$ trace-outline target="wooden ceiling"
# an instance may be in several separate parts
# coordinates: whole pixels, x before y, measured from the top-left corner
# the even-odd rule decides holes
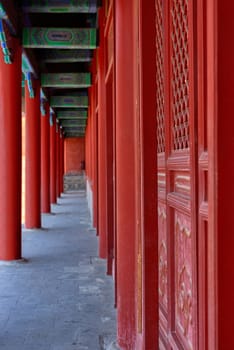
[[[0,18],[5,36],[8,30],[14,35],[22,35],[23,55],[23,61],[22,70],[28,83],[27,86],[30,90],[33,98],[32,78],[41,78],[41,98],[50,100],[51,112],[55,112],[59,123],[62,128],[65,137],[82,137],[85,133],[88,104],[88,90],[92,80],[90,69],[93,53],[98,44],[98,9],[101,4],[99,0],[35,0],[9,1],[0,1]],[[4,60],[11,61],[10,49]]]

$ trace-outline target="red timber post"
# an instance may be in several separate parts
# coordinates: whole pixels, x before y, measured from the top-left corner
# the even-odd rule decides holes
[[[86,132],[85,137],[85,155],[86,171],[85,169],[86,175],[86,187],[88,204],[91,216],[92,223],[93,225],[93,214],[92,193],[92,145],[91,134],[92,130],[91,109],[91,105],[88,110],[88,115]],[[91,101],[91,88],[89,88],[89,98]]]
[[[51,204],[56,204],[56,120],[55,116],[53,112],[51,112],[50,115],[50,198]]]
[[[99,109],[98,118],[99,118],[98,125],[98,194],[98,202],[99,214],[98,212],[99,220],[98,218],[99,226],[99,255],[102,259],[107,257],[107,217],[106,219],[107,211],[107,191],[106,185],[107,181],[106,162],[106,116],[105,93],[105,67],[104,56],[105,52],[104,41],[104,6],[99,12],[100,43],[98,51],[98,111]]]
[[[60,196],[60,128],[58,123],[56,121],[56,197],[59,198]]]
[[[115,117],[115,70],[114,29],[114,2],[112,1],[106,3],[106,12],[104,36],[105,41],[104,44],[104,49],[106,54],[104,58],[105,68],[105,105],[106,109],[105,114],[105,118],[101,123],[105,122],[104,126],[105,128],[105,146],[106,188],[106,221],[107,269],[107,274],[117,276],[117,268],[116,259],[117,255],[116,232],[116,219],[115,200],[116,196],[115,185],[115,163]],[[115,303],[116,305],[117,287],[117,280],[114,276],[115,280]]]
[[[97,74],[96,69],[97,57],[96,54],[93,60],[92,72],[93,76],[93,85],[91,88],[91,100],[92,108],[91,106],[92,134],[92,181],[93,187],[92,185],[93,191],[93,226],[97,231],[97,235],[99,234],[98,217],[98,121],[97,88],[98,87],[97,80]]]
[[[233,284],[234,268],[234,257],[233,252],[234,244],[233,223],[234,201],[234,163],[232,158],[234,150],[234,138],[233,134],[234,124],[233,112],[234,106],[233,90],[234,84],[234,71],[231,69],[234,61],[234,48],[233,44],[234,26],[233,16],[234,10],[234,2],[231,0],[224,1],[216,0],[208,8],[208,92],[208,130],[209,145],[212,151],[209,161],[209,174],[213,176],[213,181],[208,180],[209,184],[209,215],[211,212],[212,223],[208,228],[208,243],[214,249],[215,265],[209,267],[212,278],[215,278],[217,289],[212,292],[209,288],[209,280],[207,288],[212,299],[210,306],[211,313],[215,307],[216,313],[216,319],[214,331],[210,338],[212,341],[212,335],[218,340],[215,346],[208,348],[226,350],[234,348],[233,323],[229,317],[234,314]],[[215,233],[215,239],[212,238]]]
[[[90,119],[88,116],[87,120],[87,124],[85,136],[85,165],[86,181],[88,181],[90,174],[90,141]],[[86,186],[87,188],[87,183]]]
[[[0,139],[1,143],[0,150],[0,199],[0,210],[1,214],[0,219],[1,230],[0,235],[0,260],[15,260],[21,258],[21,95],[22,91],[21,84],[22,75],[21,70],[21,59],[22,49],[17,39],[12,39],[14,44],[14,61],[10,64],[5,64],[2,52],[0,52],[0,122],[2,127],[0,129]]]
[[[49,112],[50,114],[49,107],[49,103],[43,100],[41,102],[42,106],[41,111],[41,213],[50,213],[50,135]]]
[[[34,228],[41,228],[41,199],[40,195],[41,187],[41,160],[40,155],[41,151],[40,144],[41,139],[40,128],[40,81],[35,79],[32,83],[33,83],[34,96],[32,97],[27,85],[27,81],[26,80],[25,95],[25,101],[26,123],[26,189],[25,222],[25,227],[29,229]]]
[[[135,130],[135,100],[134,96],[135,84],[134,68],[135,62],[134,47],[136,39],[134,28],[134,10],[135,0],[119,0],[115,2],[116,28],[115,32],[116,34],[116,191],[117,195],[116,202],[117,216],[116,220],[117,228],[117,305],[118,327],[118,342],[121,348],[126,349],[135,349],[136,333],[136,306],[137,290],[135,281],[136,279],[136,164],[135,153],[136,149]]]
[[[61,129],[60,134],[60,186],[59,193],[62,194],[64,190],[63,180],[64,172],[64,137]]]
[[[142,306],[143,310],[142,325],[143,345],[139,349],[153,350],[158,348],[158,249],[158,232],[157,219],[158,215],[157,204],[157,151],[156,137],[157,133],[156,124],[156,98],[155,94],[156,88],[156,52],[155,39],[156,35],[155,16],[155,0],[148,0],[146,5],[143,0],[140,0],[139,15],[139,31],[140,81],[140,100],[141,98],[140,122],[142,151],[141,158],[142,158],[141,167],[142,185],[143,187],[141,196],[143,221],[142,226],[142,268],[143,278],[142,282],[143,288],[142,299]],[[138,318],[138,325],[140,320]]]

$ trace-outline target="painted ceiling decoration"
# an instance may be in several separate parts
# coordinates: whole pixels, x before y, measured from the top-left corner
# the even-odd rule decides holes
[[[88,108],[88,97],[86,96],[52,96],[50,100],[50,104],[52,108]]]
[[[46,74],[42,74],[41,77],[41,85],[42,87],[69,88],[82,88],[89,87],[91,84],[91,74],[89,73],[48,73]]]
[[[23,46],[29,48],[53,48],[76,49],[95,49],[97,45],[97,35],[96,28],[43,28],[38,27],[34,28],[24,28],[23,33]]]
[[[88,114],[89,101],[88,90],[92,83],[91,68],[94,51],[99,45],[98,12],[101,5],[101,0],[0,0],[0,51],[7,65],[14,61],[14,46],[12,42],[12,37],[22,38],[23,51],[22,56],[22,94],[24,89],[28,89],[30,97],[34,97],[33,83],[34,79],[41,79],[41,114],[46,115],[46,103],[50,102],[50,121],[51,125],[56,119],[56,125],[65,137],[84,137]]]
[[[38,13],[36,12],[43,13],[96,13],[98,4],[96,0],[43,0],[24,0],[23,3],[23,9],[29,13]]]
[[[57,118],[60,119],[73,119],[71,120],[78,119],[86,119],[88,117],[88,113],[87,109],[80,109],[76,110],[59,110],[57,113]]]
[[[56,49],[52,50],[41,50],[40,56],[43,62],[50,63],[62,63],[83,62],[89,62],[91,61],[93,56],[92,51],[93,50],[85,49],[78,49],[74,50],[66,49]]]
[[[62,126],[65,127],[85,127],[86,125],[86,120],[84,119],[85,120],[79,119],[81,120],[77,119],[79,120],[75,119],[76,120],[69,119],[71,120],[63,120],[62,122]]]

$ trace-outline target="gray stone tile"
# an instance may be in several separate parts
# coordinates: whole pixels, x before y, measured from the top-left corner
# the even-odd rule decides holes
[[[15,264],[11,266],[0,265],[0,350],[97,350],[103,348],[100,340],[103,334],[107,334],[111,341],[115,339],[115,313],[113,295],[113,280],[106,273],[106,262],[97,258],[97,239],[95,230],[91,229],[90,219],[84,194],[66,194],[59,200],[59,204],[52,207],[55,215],[43,215],[42,219],[44,230],[24,230],[23,235],[23,256],[28,259],[28,263]]]

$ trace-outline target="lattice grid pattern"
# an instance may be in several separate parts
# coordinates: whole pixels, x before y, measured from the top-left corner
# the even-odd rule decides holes
[[[172,146],[174,150],[181,150],[189,148],[189,61],[188,38],[188,0],[172,0],[171,19],[171,44],[172,50],[171,54],[172,74],[171,85],[172,83],[172,138],[173,142]]]
[[[163,23],[163,0],[156,0],[156,84],[157,88],[156,90],[157,122],[157,153],[161,153],[165,152],[165,127],[164,106],[164,61],[163,40],[164,36]]]

